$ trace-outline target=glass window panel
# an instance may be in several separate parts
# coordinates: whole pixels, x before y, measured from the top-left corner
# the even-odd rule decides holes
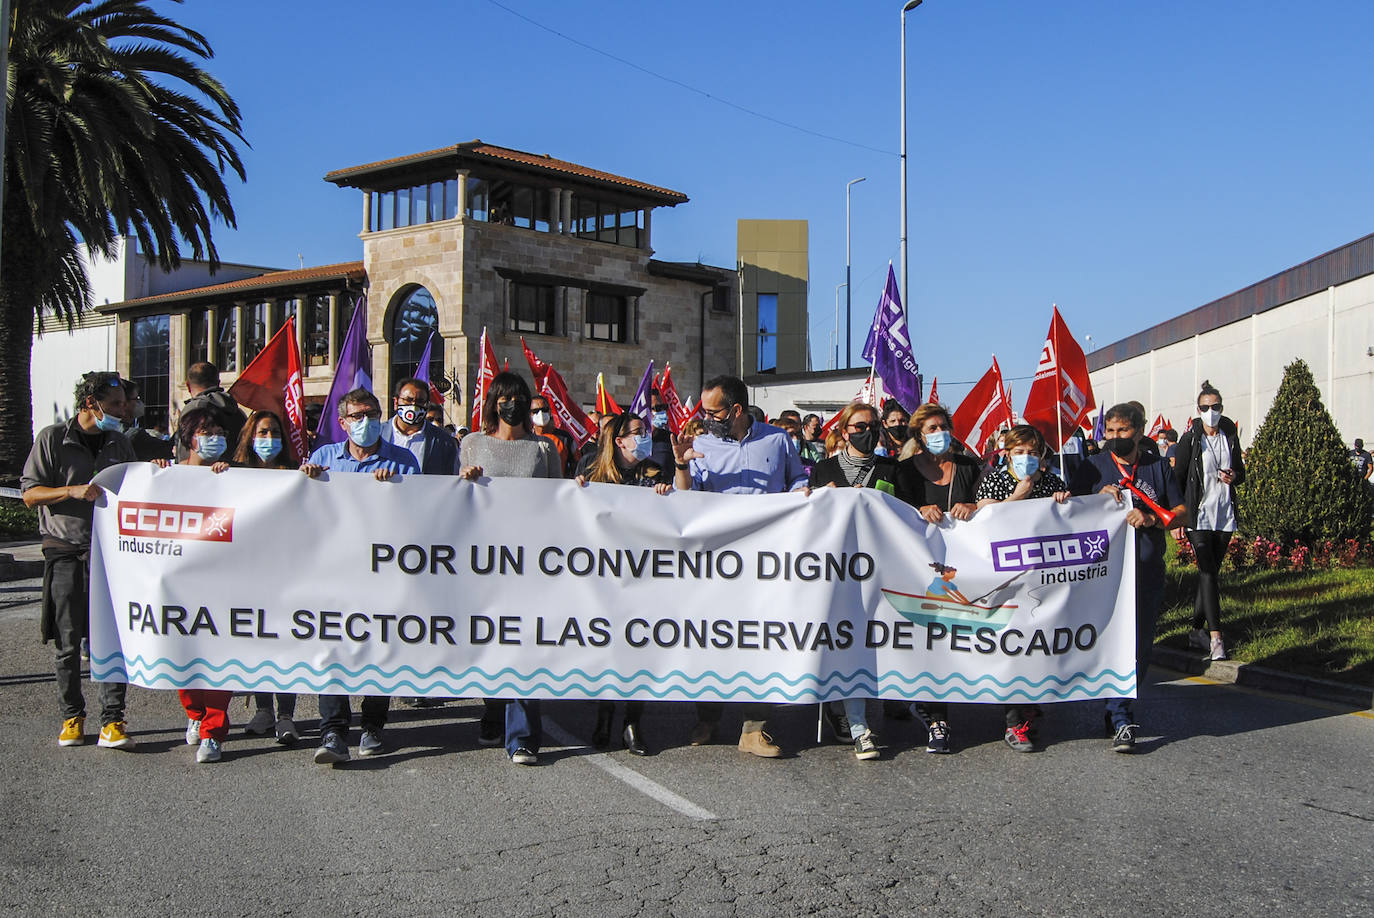
[[[137,318],[132,322],[130,359],[131,379],[137,386],[147,409],[140,426],[148,429],[167,423],[170,410],[170,379],[169,316],[162,315]]]
[[[573,202],[573,223],[575,235],[585,238],[594,238],[596,229],[597,201],[575,195]]]
[[[397,228],[402,228],[410,225],[410,208],[411,188],[402,188],[393,193],[396,197],[395,218]]]
[[[415,287],[396,309],[391,332],[392,382],[416,374],[420,360],[432,334],[439,330],[436,304],[430,292],[425,287]],[[442,343],[436,335],[430,351],[429,380],[439,379],[444,373],[444,360]]]
[[[444,182],[435,182],[430,185],[428,191],[428,222],[435,222],[445,219],[444,198]]]
[[[467,216],[477,221],[486,221],[490,218],[488,213],[490,189],[486,180],[469,176],[467,180]]]
[[[267,333],[270,304],[263,302],[247,306],[245,334],[243,353],[245,365],[260,353],[265,346],[268,339]]]
[[[456,179],[449,179],[444,184],[443,192],[444,196],[444,219],[452,219],[457,217],[458,201],[458,184]]]
[[[511,284],[511,326],[514,331],[545,335],[555,334],[555,290],[553,286],[518,283]]]
[[[379,201],[377,212],[378,226],[381,231],[395,228],[394,210],[395,204],[395,192],[387,192],[379,193]]]
[[[551,214],[552,192],[546,189],[533,190],[534,208],[534,227],[537,231],[548,232],[551,227]]]
[[[236,373],[238,368],[236,354],[238,331],[238,306],[232,307],[221,307],[215,310],[216,321],[218,329],[216,342],[217,346],[218,368],[223,372]]]
[[[329,297],[325,295],[312,295],[305,299],[303,315],[300,324],[300,340],[306,365],[321,366],[327,364],[329,345]]]
[[[623,343],[626,339],[628,308],[628,297],[594,292],[588,294],[584,330],[584,337],[595,340]]]
[[[209,361],[210,330],[213,324],[208,310],[192,310],[189,316],[188,365],[196,363]]]
[[[533,190],[527,187],[515,187],[512,199],[512,213],[514,225],[524,228],[531,228],[533,220],[534,200]]]
[[[777,371],[777,335],[778,331],[777,302],[777,294],[758,294],[758,325],[757,372]]]
[[[427,185],[421,185],[412,189],[412,202],[411,225],[421,225],[428,222],[427,201]]]

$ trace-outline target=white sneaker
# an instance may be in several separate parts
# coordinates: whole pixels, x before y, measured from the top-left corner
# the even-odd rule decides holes
[[[188,718],[188,725],[186,730],[185,739],[187,745],[197,745],[200,741],[200,735],[201,721]]]
[[[1187,639],[1189,647],[1204,650],[1210,650],[1210,639],[1209,632],[1204,629],[1191,629],[1188,633]]]
[[[1221,637],[1215,637],[1210,639],[1210,661],[1219,661],[1227,659],[1227,654]]]
[[[196,755],[196,759],[197,763],[211,763],[220,761],[222,756],[222,745],[219,741],[212,738],[205,738],[200,743]]]
[[[275,720],[272,709],[266,708],[258,708],[245,727],[245,731],[249,734],[257,736],[266,735],[273,730]]]

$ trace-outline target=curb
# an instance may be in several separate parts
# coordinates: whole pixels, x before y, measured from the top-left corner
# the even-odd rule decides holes
[[[12,554],[0,553],[0,582],[5,582],[43,577],[44,564],[43,560],[16,560]]]
[[[1152,661],[1160,666],[1189,675],[1203,676],[1216,682],[1239,685],[1277,693],[1316,699],[1365,710],[1374,708],[1374,688],[1298,675],[1249,663],[1229,661],[1212,661],[1200,656],[1200,651],[1184,651],[1155,644],[1152,654]]]

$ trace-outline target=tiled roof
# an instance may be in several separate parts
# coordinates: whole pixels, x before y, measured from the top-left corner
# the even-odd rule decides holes
[[[662,203],[671,205],[687,202],[687,196],[680,192],[558,159],[548,155],[540,155],[475,141],[333,171],[325,175],[325,180],[344,187],[361,187],[361,181],[410,166],[420,166],[433,161],[453,160],[455,165],[497,161],[555,175],[571,176],[596,185],[613,186],[629,191],[654,197]]]
[[[117,312],[153,306],[200,300],[218,300],[258,291],[281,290],[329,281],[359,282],[366,278],[363,261],[348,262],[293,270],[277,271],[224,283],[194,288],[98,306],[98,312]]]

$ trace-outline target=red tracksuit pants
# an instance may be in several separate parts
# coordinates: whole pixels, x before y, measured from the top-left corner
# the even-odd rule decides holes
[[[212,738],[222,742],[229,731],[228,707],[232,697],[232,692],[221,690],[197,689],[178,690],[178,695],[189,719],[201,721],[200,738]]]

